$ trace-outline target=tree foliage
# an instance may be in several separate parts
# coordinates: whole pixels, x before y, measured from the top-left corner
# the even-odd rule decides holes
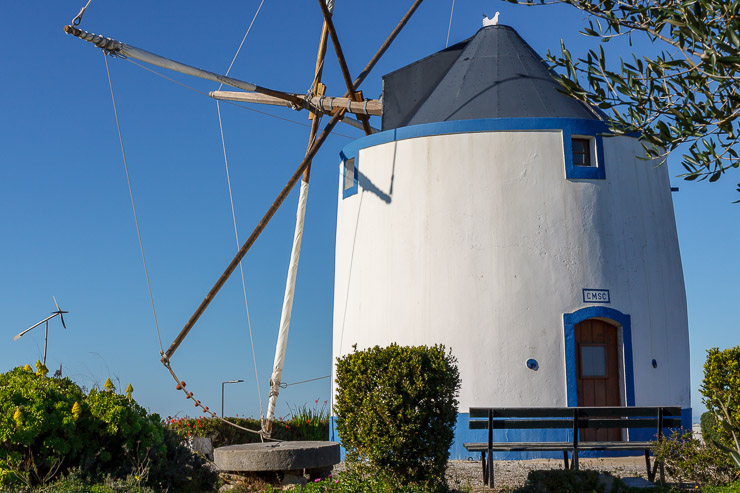
[[[602,45],[596,50],[589,50],[584,58],[575,59],[563,43],[560,54],[548,53],[548,59],[558,70],[557,80],[566,93],[607,111],[611,120],[611,130],[617,134],[636,132],[642,135],[642,142],[649,158],[663,157],[683,143],[688,144],[688,152],[683,155],[684,179],[717,181],[726,171],[740,166],[737,147],[740,129],[740,0],[506,0],[512,3],[532,5],[559,3],[569,4],[589,14],[588,26],[581,33],[605,42],[620,36],[644,35],[661,50],[656,56],[634,56],[627,60],[620,57],[618,69],[613,68]]]
[[[729,454],[740,469],[740,346],[721,351],[717,348],[713,348],[707,351],[707,359],[704,365],[704,378],[700,391],[703,397],[703,401],[709,411],[714,415],[716,439],[713,443]]]

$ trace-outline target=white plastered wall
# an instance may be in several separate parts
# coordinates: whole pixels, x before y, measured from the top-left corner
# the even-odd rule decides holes
[[[462,380],[460,411],[472,406],[566,406],[563,314],[587,307],[582,301],[582,288],[610,289],[611,307],[631,316],[636,404],[689,405],[688,336],[684,288],[667,171],[635,158],[641,147],[632,137],[604,138],[606,180],[566,180],[561,131],[508,131],[430,136],[392,142],[361,150],[358,157],[359,193],[344,199],[339,191],[336,247],[333,358],[359,348],[396,343],[403,345],[445,344],[457,358]],[[539,362],[539,371],[529,370],[524,363],[531,357]],[[655,370],[650,363],[654,357],[659,364]]]

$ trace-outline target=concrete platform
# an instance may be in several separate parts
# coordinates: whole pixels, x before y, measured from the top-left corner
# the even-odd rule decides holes
[[[271,442],[233,445],[215,448],[214,453],[214,460],[217,467],[223,471],[235,471],[254,472],[273,471],[277,472],[307,469],[323,469],[340,463],[340,446],[338,442],[312,441],[293,442]]]

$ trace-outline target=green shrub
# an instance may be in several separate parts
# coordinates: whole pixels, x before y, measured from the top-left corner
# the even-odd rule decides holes
[[[738,468],[740,468],[740,346],[721,351],[717,348],[713,348],[707,351],[707,359],[704,365],[704,378],[700,391],[703,397],[703,401],[709,411],[714,415],[716,422],[715,428],[716,434],[711,436],[717,440],[713,443],[731,455]]]
[[[740,480],[739,480],[729,484],[722,486],[713,487],[709,487],[702,489],[702,493],[740,493]]]
[[[77,470],[72,470],[68,474],[63,476],[51,483],[46,485],[27,490],[32,493],[145,493],[155,493],[155,490],[143,484],[140,478],[131,475],[124,478],[118,479],[107,477],[95,480],[86,477]]]
[[[84,471],[104,472],[116,476],[125,476],[138,467],[163,458],[165,454],[164,431],[160,417],[156,414],[150,414],[132,399],[117,393],[113,390],[102,390],[92,389],[84,402],[82,414],[79,420],[80,430],[89,446],[82,464]]]
[[[302,440],[313,441],[327,441],[329,433],[329,413],[326,407],[328,402],[326,400],[321,408],[317,407],[319,402],[317,399],[314,406],[310,407],[306,404],[290,409],[291,415],[288,425],[290,430]]]
[[[557,470],[533,470],[528,473],[527,481],[524,486],[513,489],[504,489],[503,491],[509,493],[601,493],[605,492],[612,493],[671,493],[680,491],[670,487],[658,486],[646,488],[642,487],[629,487],[620,479],[608,473],[589,470]]]
[[[533,470],[528,473],[526,485],[513,491],[517,493],[533,493],[537,492],[550,493],[603,493],[605,488],[604,484],[599,481],[599,472],[588,470],[569,470]]]
[[[706,444],[711,446],[715,443],[721,442],[722,438],[718,432],[719,425],[715,416],[712,412],[706,411],[701,416],[700,421],[702,437],[703,440]]]
[[[80,456],[86,446],[78,431],[77,417],[71,412],[75,404],[84,402],[84,395],[81,389],[68,378],[58,379],[47,378],[41,373],[36,375],[28,365],[26,369],[19,367],[0,375],[0,485],[21,482],[30,484],[47,481],[53,477],[63,464],[70,465]]]
[[[214,447],[245,443],[255,443],[260,442],[259,435],[245,431],[230,425],[216,418],[201,416],[193,418],[188,417],[180,418],[168,417],[165,423],[173,432],[184,438],[195,436],[210,438]],[[271,438],[286,441],[327,440],[329,435],[329,422],[328,413],[324,413],[323,417],[313,418],[308,414],[302,416],[297,414],[286,420],[274,420]],[[229,421],[239,426],[253,430],[260,430],[261,426],[259,419],[248,418],[228,417]]]
[[[117,394],[111,382],[106,382],[106,390],[93,389],[87,395],[69,378],[47,378],[43,368],[35,373],[28,366],[0,374],[0,491],[28,490],[35,485],[47,485],[67,473],[51,491],[75,491],[76,485],[94,491],[101,484],[110,484],[111,491],[136,491],[131,480],[143,485],[162,485],[166,487],[185,484],[179,477],[189,478],[187,482],[213,486],[216,480],[211,472],[204,469],[202,460],[183,448],[176,436],[168,440],[165,428],[158,415],[148,413],[129,396]],[[129,486],[116,490],[115,481],[122,482]],[[173,471],[176,466],[183,471]]]
[[[181,437],[166,427],[164,433],[164,443],[166,447],[166,454],[163,459],[150,464],[148,474],[148,484],[154,485],[160,491],[186,493],[196,493],[214,490],[219,480],[217,471],[208,465],[208,461],[203,457],[194,453],[184,445]]]
[[[356,351],[337,359],[336,372],[337,393],[335,409],[337,431],[345,450],[349,470],[367,471],[369,477],[383,478],[401,485],[419,485],[431,490],[444,488],[444,477],[457,414],[457,397],[460,381],[455,358],[441,346],[401,347],[395,344],[385,348],[376,347],[363,351]]]
[[[710,446],[694,438],[691,431],[674,432],[671,436],[653,444],[653,450],[656,461],[663,461],[668,474],[678,481],[683,482],[697,483],[701,485],[723,485],[737,478],[737,472],[728,456],[716,447]]]
[[[317,479],[296,490],[302,493],[374,493],[428,493],[429,489],[418,485],[402,485],[383,476],[374,475],[355,471],[348,471],[322,479]],[[263,493],[279,493],[282,489],[268,486]],[[238,489],[234,490],[240,493],[249,491],[249,489]]]

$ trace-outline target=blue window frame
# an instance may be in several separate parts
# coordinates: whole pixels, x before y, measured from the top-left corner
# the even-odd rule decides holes
[[[563,129],[563,144],[565,163],[566,179],[605,179],[604,155],[603,150],[603,138],[598,134],[582,132],[581,128],[574,129],[572,125]]]

